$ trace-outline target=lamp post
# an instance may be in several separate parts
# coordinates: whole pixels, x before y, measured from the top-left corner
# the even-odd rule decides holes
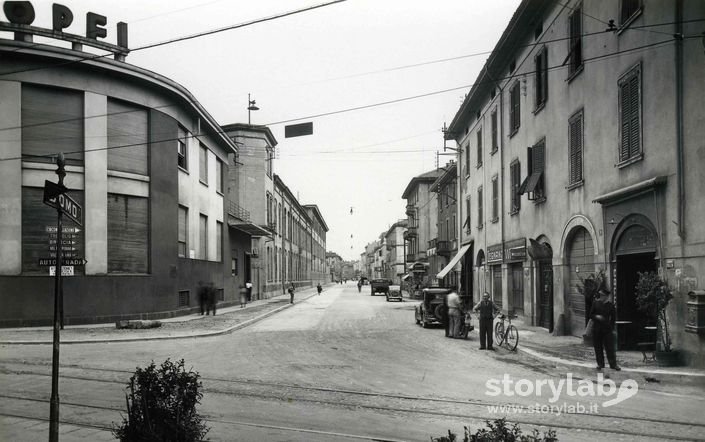
[[[251,100],[250,93],[248,93],[248,108],[247,106],[248,112],[248,125],[251,125],[251,119],[250,115],[251,111],[256,111],[260,108],[256,106],[256,102],[255,100]]]

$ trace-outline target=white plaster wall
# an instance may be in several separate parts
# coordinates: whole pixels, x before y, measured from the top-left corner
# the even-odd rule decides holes
[[[22,182],[21,159],[21,131],[19,127],[21,123],[21,86],[20,82],[0,81],[0,130],[0,154],[0,175],[2,179],[0,183],[0,275],[15,275],[21,273],[21,188]],[[15,160],[4,160],[8,158],[19,158]]]
[[[86,275],[106,274],[108,270],[107,247],[107,193],[111,190],[108,185],[107,166],[107,115],[107,96],[86,92],[84,96],[84,150],[84,163],[87,167],[84,176],[85,183],[84,206],[85,258],[87,262],[85,266]]]

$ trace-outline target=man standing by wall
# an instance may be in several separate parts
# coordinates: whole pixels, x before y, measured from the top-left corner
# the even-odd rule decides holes
[[[490,294],[484,291],[483,298],[480,302],[476,304],[473,310],[480,313],[479,325],[480,343],[480,350],[488,349],[489,350],[493,350],[493,335],[492,327],[495,314],[501,310],[490,300]]]

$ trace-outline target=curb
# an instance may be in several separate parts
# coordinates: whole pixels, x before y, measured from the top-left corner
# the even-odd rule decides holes
[[[94,338],[96,339],[77,339],[61,340],[59,344],[83,344],[106,343],[117,342],[117,343],[141,341],[149,341],[177,339],[186,339],[208,337],[223,335],[250,325],[276,313],[293,306],[295,304],[286,304],[280,307],[226,328],[219,330],[197,333],[192,333],[169,336],[165,335],[158,336],[136,337]],[[0,345],[52,345],[54,340],[43,340],[45,341],[35,340],[26,341],[18,340],[11,341],[0,341]],[[299,302],[303,302],[315,295],[315,293],[300,300]]]

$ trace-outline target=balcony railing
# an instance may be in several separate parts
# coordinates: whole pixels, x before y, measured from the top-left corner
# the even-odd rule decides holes
[[[240,206],[236,203],[231,201],[229,207],[228,213],[232,216],[243,221],[248,222],[250,221],[250,212]]]
[[[440,240],[436,242],[436,254],[438,255],[449,256],[451,251],[451,242],[449,241],[444,240]]]
[[[407,237],[411,238],[412,237],[417,237],[418,235],[417,227],[415,226],[409,226],[407,229],[406,234],[407,232]]]

